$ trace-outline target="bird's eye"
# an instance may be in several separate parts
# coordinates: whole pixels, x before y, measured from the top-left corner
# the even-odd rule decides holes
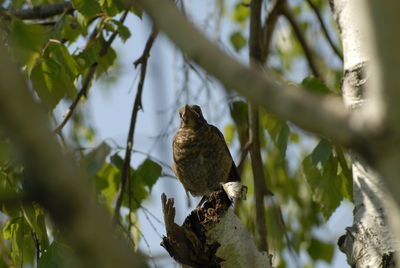
[[[180,118],[182,118],[183,114],[180,110],[179,113]]]

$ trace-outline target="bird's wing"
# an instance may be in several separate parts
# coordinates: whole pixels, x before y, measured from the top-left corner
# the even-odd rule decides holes
[[[227,145],[224,137],[221,131],[216,127],[212,125],[209,125],[212,131],[218,135],[222,141],[225,146],[225,149],[227,152],[232,161],[232,164],[229,176],[230,181],[239,181],[241,180],[240,175],[236,166],[230,153],[229,149]]]

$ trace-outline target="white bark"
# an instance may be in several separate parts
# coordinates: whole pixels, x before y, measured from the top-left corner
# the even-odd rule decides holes
[[[353,192],[355,209],[354,210],[354,225],[347,228],[346,235],[342,237],[338,244],[347,256],[348,263],[354,267],[387,267],[393,259],[392,255],[395,251],[393,234],[389,228],[386,214],[389,204],[388,193],[385,189],[384,183],[380,176],[358,157],[353,156]],[[383,104],[376,100],[377,94],[366,93],[366,81],[376,74],[376,68],[366,70],[371,61],[371,50],[367,45],[372,38],[369,32],[371,19],[366,11],[363,0],[334,0],[334,13],[339,26],[343,45],[344,63],[344,74],[342,88],[344,100],[347,106],[354,111],[352,122],[357,129],[369,125],[369,130],[373,122],[381,122],[383,109],[375,104]],[[366,94],[370,97],[365,99]]]
[[[234,213],[233,209],[230,207],[217,224],[207,231],[207,240],[210,244],[217,242],[221,245],[215,254],[226,261],[221,263],[222,267],[237,268],[245,267],[266,268],[270,268],[270,258],[266,252],[259,252],[254,242],[254,239],[238,217]]]

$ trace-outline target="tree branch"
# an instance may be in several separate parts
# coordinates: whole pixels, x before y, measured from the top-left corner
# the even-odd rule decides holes
[[[86,96],[91,82],[93,78],[97,68],[99,62],[94,62],[90,67],[82,86],[75,99],[67,110],[67,111],[64,115],[63,119],[53,130],[53,132],[58,133],[61,131],[71,117],[78,104],[83,96]],[[99,53],[99,57],[105,56],[112,43],[115,39],[118,33],[117,29],[110,37],[104,45]],[[125,20],[129,12],[128,8],[119,19],[122,24]]]
[[[24,187],[33,199],[42,204],[48,211],[63,236],[69,243],[83,262],[83,266],[90,267],[146,267],[145,263],[130,249],[126,242],[114,233],[109,223],[109,216],[104,208],[100,207],[89,190],[88,181],[82,175],[72,160],[62,155],[60,146],[51,132],[44,110],[33,100],[24,78],[16,64],[8,59],[5,48],[1,45],[0,50],[0,106],[0,123],[3,128],[18,146],[24,161],[24,172],[25,176]]]
[[[285,0],[277,0],[277,1],[274,7],[268,15],[265,22],[264,26],[262,29],[262,51],[261,62],[266,62],[269,53],[271,42],[272,36],[278,19],[281,12],[282,6],[285,2]]]
[[[140,58],[134,62],[135,68],[139,64],[141,64],[141,69],[140,78],[132,112],[126,147],[124,164],[121,177],[121,181],[117,199],[114,213],[113,218],[113,225],[117,224],[119,220],[120,211],[125,190],[126,181],[130,180],[130,167],[131,157],[133,146],[133,141],[134,135],[137,116],[138,111],[142,109],[142,105],[141,98],[143,90],[147,67],[148,59],[150,55],[150,51],[157,36],[158,32],[153,25],[152,31],[147,41],[143,52]]]
[[[250,102],[249,105],[249,135],[251,143],[250,149],[250,153],[253,175],[255,197],[256,215],[256,223],[259,240],[258,246],[259,250],[266,251],[268,254],[268,247],[267,236],[268,232],[265,220],[264,195],[266,190],[265,179],[263,169],[263,165],[260,151],[259,132],[259,112],[258,107]],[[261,41],[262,43],[261,34],[262,29],[261,20],[261,12],[262,0],[253,0],[250,5],[250,27],[249,50],[250,65],[261,67],[262,63],[261,60],[262,56]]]
[[[314,59],[314,56],[310,47],[305,38],[301,29],[292,12],[289,8],[286,2],[283,5],[282,9],[282,13],[287,19],[292,27],[294,33],[300,44],[303,49],[306,58],[309,64],[310,68],[312,72],[315,77],[322,78],[322,77],[319,71],[316,63]]]
[[[15,10],[0,9],[0,16],[10,17],[12,15],[24,20],[44,19],[58,15],[62,14],[66,9],[68,13],[74,9],[70,1],[64,1],[62,2],[52,4],[37,6],[30,8]]]
[[[171,2],[159,0],[139,0],[143,7],[152,18],[156,25],[161,29],[184,51],[196,62],[208,72],[218,79],[229,89],[234,89],[255,103],[264,107],[266,111],[275,114],[278,118],[290,120],[305,129],[326,137],[340,144],[351,147],[363,154],[367,159],[370,155],[369,148],[365,146],[365,138],[360,130],[351,124],[349,120],[349,114],[341,101],[336,98],[328,96],[317,96],[302,88],[291,85],[285,85],[272,79],[275,75],[270,72],[258,70],[246,67],[224,53],[215,45],[210,42],[189,22],[183,16]]]
[[[318,8],[312,0],[306,0],[309,5],[314,12],[320,24],[320,26],[329,44],[336,55],[343,61],[343,55],[340,49],[334,43],[328,32],[327,28],[319,11]]]

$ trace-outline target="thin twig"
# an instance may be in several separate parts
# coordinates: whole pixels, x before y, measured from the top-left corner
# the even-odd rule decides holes
[[[148,59],[150,52],[151,48],[158,33],[154,25],[152,31],[146,43],[142,56],[137,60],[133,63],[136,66],[141,63],[141,71],[140,78],[136,95],[133,107],[132,112],[126,147],[124,164],[122,172],[120,185],[113,218],[113,225],[115,226],[119,221],[119,217],[126,183],[130,176],[129,172],[131,159],[131,154],[133,146],[133,141],[136,122],[137,114],[140,109],[142,109],[142,105],[141,98],[145,79]],[[131,194],[130,189],[129,190],[129,194]]]
[[[58,134],[66,124],[71,117],[82,97],[87,95],[88,89],[96,71],[99,62],[94,62],[90,67],[83,84],[75,99],[68,109],[64,115],[63,119],[52,131]],[[99,53],[99,56],[102,57],[106,54],[112,43],[115,39],[119,31],[115,31],[110,37],[104,45]],[[125,20],[130,10],[126,10],[120,18],[120,22],[123,23]],[[92,32],[95,33],[96,31]]]
[[[285,0],[277,0],[276,4],[268,15],[265,22],[264,26],[262,29],[262,44],[261,51],[262,49],[261,56],[261,62],[266,62],[269,52],[271,43],[272,35],[274,31],[276,24],[280,14],[281,14],[282,5],[284,4]]]
[[[267,232],[268,233],[265,219],[264,196],[266,187],[262,160],[260,151],[260,147],[258,107],[250,102],[249,105],[249,125],[250,151],[251,160],[255,193],[256,219],[256,226],[259,237],[258,246],[259,250],[268,252]],[[250,31],[249,50],[250,64],[254,66],[259,66],[263,63],[261,61],[262,55],[261,33],[262,29],[261,20],[261,12],[262,0],[253,0],[250,5]]]
[[[327,28],[319,11],[318,8],[312,0],[306,0],[309,5],[314,12],[320,24],[320,26],[329,44],[336,55],[343,61],[343,55],[341,50],[336,46],[328,32]]]
[[[314,56],[310,47],[306,40],[302,31],[299,25],[292,12],[289,8],[286,2],[283,6],[282,9],[282,13],[287,19],[290,24],[291,25],[295,35],[301,46],[303,48],[304,54],[306,58],[310,68],[312,72],[315,77],[322,78],[322,77],[318,69]]]

